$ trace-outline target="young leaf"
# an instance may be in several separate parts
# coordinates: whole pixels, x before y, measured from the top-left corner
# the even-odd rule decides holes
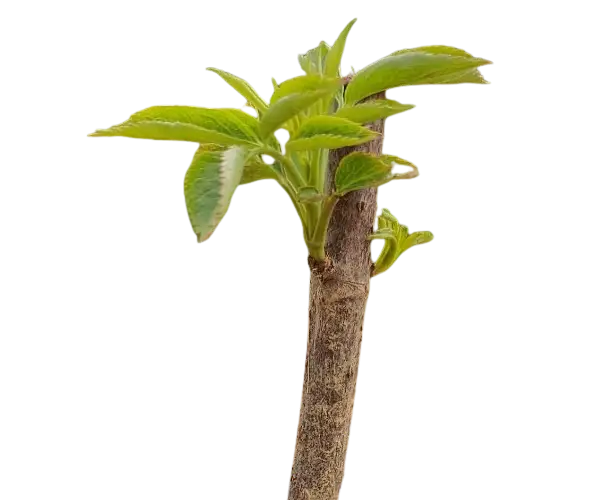
[[[275,92],[279,87],[279,85],[275,79],[275,78],[272,77],[271,80],[272,85]]]
[[[317,202],[321,201],[327,197],[327,195],[318,191],[315,187],[309,186],[304,186],[299,189],[297,195],[298,201],[302,203]]]
[[[445,43],[435,43],[431,44],[418,45],[415,47],[410,47],[402,49],[396,49],[382,57],[396,56],[405,52],[426,52],[429,54],[445,54],[452,56],[473,57],[473,55],[466,49]]]
[[[271,105],[261,118],[259,125],[259,130],[262,137],[266,137],[282,126],[289,120],[319,100],[335,92],[341,85],[341,81],[337,79],[330,79],[312,75],[299,77],[283,82],[274,93],[271,100]]]
[[[415,105],[405,105],[393,100],[381,99],[364,102],[350,106],[343,107],[336,112],[334,116],[347,119],[354,122],[363,124],[386,118],[393,115],[412,109]]]
[[[340,87],[342,83],[340,79],[326,77],[316,74],[312,74],[295,77],[287,80],[280,83],[270,99],[271,106],[275,104],[285,97],[292,95],[323,91],[333,91]]]
[[[184,191],[187,209],[192,227],[197,236],[199,242],[205,241],[212,233],[226,212],[233,194],[241,179],[243,171],[246,154],[245,148],[235,147],[222,151],[210,151],[199,147],[185,176],[184,185]]]
[[[331,116],[316,116],[305,121],[291,138],[286,145],[286,151],[322,149],[333,149],[365,143],[377,137],[379,134],[348,120],[342,118]]]
[[[89,136],[118,136],[147,139],[162,140],[173,140],[226,145],[240,145],[259,144],[258,129],[258,122],[255,118],[240,110],[234,109],[212,109],[182,106],[155,106],[134,114],[126,121],[108,129],[95,131]]]
[[[207,68],[208,70],[213,72],[222,77],[226,82],[243,96],[254,109],[261,115],[266,111],[267,105],[251,86],[244,80],[232,74],[215,68]]]
[[[354,18],[343,30],[336,41],[327,54],[325,61],[325,75],[334,77],[339,75],[341,60],[345,46],[347,37],[352,27],[356,21]]]
[[[297,56],[301,67],[307,75],[320,74],[320,75],[324,74],[325,60],[330,49],[330,47],[323,41],[315,48],[310,50],[304,54]]]
[[[254,156],[246,161],[243,171],[242,177],[240,181],[240,185],[267,179],[278,179],[277,172],[281,170],[279,164],[275,163],[269,165],[263,162],[258,156]]]
[[[405,253],[412,248],[419,246],[427,245],[435,241],[435,234],[430,231],[415,231],[410,233],[406,239],[400,243],[399,253],[398,258],[400,255]]]
[[[377,215],[377,219],[382,218],[382,225],[387,228],[390,228],[395,234],[398,230],[398,228],[402,223],[398,217],[392,209],[385,206],[383,206]]]
[[[415,162],[392,153],[384,153],[381,157],[381,161],[393,167],[419,168]]]
[[[354,152],[344,157],[341,161],[336,171],[335,178],[336,194],[341,195],[351,191],[377,186],[390,180],[391,164],[382,160],[378,157],[362,152]]]
[[[421,175],[418,165],[414,162],[400,156],[390,153],[384,153],[380,158],[385,164],[391,167],[404,167],[407,169],[403,172],[394,172],[390,173],[389,177],[377,187],[380,187],[391,182],[408,181],[418,179]]]
[[[394,233],[391,229],[385,228],[381,228],[381,225],[375,232],[371,234],[367,237],[369,240],[380,239],[396,241],[396,237]]]
[[[401,86],[412,85],[447,83],[460,83],[459,76],[477,67],[491,63],[484,59],[422,52],[407,52],[386,57],[377,61],[358,72],[348,85],[345,93],[346,103],[352,104],[366,97],[388,89]]]

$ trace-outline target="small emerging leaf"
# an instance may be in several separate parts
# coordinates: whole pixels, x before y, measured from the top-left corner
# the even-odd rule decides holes
[[[316,48],[310,50],[304,54],[297,56],[301,67],[307,75],[317,74],[322,75],[325,73],[325,61],[330,48],[323,40]]]
[[[412,163],[408,161],[398,157],[391,155],[382,155],[380,158],[392,167],[394,164],[406,166],[411,168],[411,170],[407,172],[399,174],[392,174],[392,179],[409,179],[417,177],[419,174],[418,168]]]
[[[118,136],[147,139],[162,140],[173,140],[226,145],[237,145],[260,144],[257,119],[242,111],[235,109],[213,109],[184,106],[155,106],[134,114],[126,121],[108,129],[95,131],[89,136]]]
[[[415,162],[392,153],[384,153],[381,157],[381,161],[393,167],[419,168]]]
[[[244,80],[232,74],[215,68],[206,68],[209,70],[221,76],[226,82],[243,96],[254,109],[261,115],[266,111],[267,105],[251,86]]]
[[[377,186],[390,180],[391,164],[381,160],[380,158],[363,152],[354,152],[344,157],[341,161],[336,171],[335,178],[336,194],[341,195],[351,191]]]
[[[272,78],[271,80],[274,91],[276,91],[279,87],[279,86],[276,80],[274,79],[276,78]]]
[[[242,177],[246,153],[245,148],[235,147],[222,151],[212,151],[199,147],[185,176],[184,185],[184,191],[187,209],[192,227],[197,236],[199,242],[205,241],[210,236],[225,214],[229,206],[232,196]]]
[[[340,75],[340,65],[346,42],[347,37],[352,27],[355,23],[357,19],[353,19],[344,29],[328,53],[325,60],[325,75],[333,77]]]
[[[367,123],[386,118],[393,115],[412,109],[415,105],[405,105],[393,100],[383,99],[377,99],[364,102],[350,106],[345,106],[338,110],[334,116],[347,119],[357,123]]]
[[[412,233],[405,241],[403,247],[403,251],[413,246],[426,243],[432,241],[433,237],[432,233],[428,231],[419,231],[421,232]]]
[[[382,219],[382,224],[383,226],[391,229],[392,231],[397,232],[399,227],[401,223],[400,220],[394,211],[390,208],[383,206],[377,215],[377,219]]]
[[[289,151],[323,149],[333,149],[365,143],[377,137],[379,134],[348,120],[332,116],[316,116],[305,121],[291,138],[286,145],[286,150]]]
[[[380,228],[370,235],[368,237],[369,240],[379,239],[390,240],[395,240],[396,236],[392,229],[386,228]]]

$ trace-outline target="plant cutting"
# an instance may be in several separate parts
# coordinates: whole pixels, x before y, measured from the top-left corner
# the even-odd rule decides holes
[[[238,186],[272,178],[285,190],[301,221],[310,272],[309,332],[299,425],[288,500],[337,500],[344,470],[354,398],[365,310],[371,278],[389,270],[406,249],[431,241],[434,236],[426,230],[412,233],[384,208],[375,227],[377,187],[392,181],[417,177],[417,166],[399,156],[382,153],[385,119],[415,107],[386,98],[386,90],[411,85],[486,83],[478,68],[491,62],[474,56],[460,49],[436,45],[396,51],[355,73],[343,77],[339,67],[352,20],[330,47],[324,41],[298,58],[304,74],[279,83],[273,81],[273,95],[265,102],[245,80],[221,70],[208,67],[242,95],[256,116],[239,109],[216,109],[182,106],[155,106],[136,113],[123,123],[89,134],[95,137],[118,136],[159,140],[189,141],[200,144],[184,177],[184,196],[191,225],[199,243],[209,239],[224,216]],[[373,263],[369,244],[375,239],[383,239],[383,248]],[[289,132],[289,139],[283,146],[274,135],[280,128]],[[406,172],[394,173],[394,166],[402,166]]]

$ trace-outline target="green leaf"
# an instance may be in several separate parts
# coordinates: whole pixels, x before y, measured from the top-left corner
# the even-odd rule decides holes
[[[247,160],[244,166],[243,173],[240,183],[240,185],[267,179],[278,179],[277,172],[281,170],[280,166],[276,163],[270,165],[263,162],[257,155]]]
[[[333,77],[340,75],[340,65],[346,42],[347,37],[352,27],[355,23],[357,19],[353,19],[344,29],[339,36],[334,44],[331,48],[326,56],[325,63],[325,75]]]
[[[316,116],[305,121],[291,138],[286,145],[286,151],[322,149],[333,149],[365,143],[377,137],[379,134],[348,120],[332,116]]]
[[[282,99],[289,96],[313,92],[332,92],[341,86],[342,82],[337,78],[330,78],[315,74],[310,75],[304,75],[292,78],[282,82],[274,92],[270,100],[271,106],[275,104]]]
[[[234,109],[212,109],[183,106],[155,106],[134,114],[126,121],[108,129],[95,131],[89,136],[118,136],[147,139],[162,140],[173,140],[226,145],[255,145],[260,143],[258,132],[258,122],[255,118],[240,110]]]
[[[336,171],[335,178],[336,194],[341,195],[351,191],[373,187],[380,185],[390,180],[392,165],[378,157],[362,152],[354,152],[344,157],[341,161]]]
[[[408,161],[398,157],[391,155],[381,155],[379,158],[386,163],[390,165],[390,169],[396,164],[410,167],[412,170],[404,173],[398,174],[392,174],[391,179],[409,179],[417,177],[419,174],[418,168],[412,163]]]
[[[319,74],[320,75],[324,74],[325,61],[330,48],[323,40],[317,47],[308,51],[304,54],[297,56],[301,67],[307,75]]]
[[[377,215],[377,219],[381,219],[380,223],[382,227],[389,228],[396,233],[400,224],[402,223],[394,211],[390,208],[383,206],[379,211]],[[375,225],[378,227],[378,224]]]
[[[336,112],[334,116],[347,119],[357,123],[368,123],[394,115],[408,110],[414,108],[414,105],[405,105],[393,100],[382,99],[378,99],[343,107]]]
[[[383,153],[381,159],[384,163],[393,167],[419,168],[415,162],[392,153]]]
[[[271,100],[271,105],[261,118],[259,126],[259,130],[262,137],[266,137],[282,126],[289,120],[319,100],[335,92],[341,85],[341,81],[337,79],[324,78],[316,75],[308,75],[299,77],[283,82],[274,93]]]
[[[242,177],[246,155],[245,148],[235,147],[222,151],[212,151],[199,147],[185,176],[184,185],[184,191],[187,209],[192,227],[197,236],[199,242],[205,241],[213,232],[228,209],[232,196]]]
[[[271,81],[274,91],[276,91],[279,87],[279,85],[275,79],[275,78],[272,77]]]
[[[232,74],[215,68],[207,68],[207,70],[214,72],[220,76],[232,87],[245,98],[252,107],[261,115],[266,111],[267,105],[252,87],[244,80]]]
[[[323,200],[328,196],[321,192],[314,187],[310,186],[303,186],[298,190],[297,197],[298,201],[302,203],[318,202]]]
[[[346,103],[352,104],[369,96],[391,88],[409,85],[448,83],[459,83],[458,76],[473,69],[491,63],[485,59],[421,52],[406,52],[383,58],[368,66],[357,73],[348,85],[345,93]]]
[[[415,47],[410,47],[402,49],[396,49],[382,57],[396,56],[405,52],[426,52],[429,54],[446,54],[450,56],[473,57],[473,55],[466,49],[445,43],[435,43],[431,44],[418,45]]]
[[[428,231],[415,231],[411,232],[405,240],[401,242],[400,247],[400,255],[406,253],[409,249],[419,246],[427,245],[435,241],[435,233]]]

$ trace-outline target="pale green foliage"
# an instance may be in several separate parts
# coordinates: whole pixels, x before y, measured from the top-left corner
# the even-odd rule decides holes
[[[109,129],[96,131],[90,136],[117,136],[161,140],[171,140],[228,145],[259,145],[258,124],[254,118],[238,109],[218,109],[198,108],[186,106],[155,106],[136,113],[126,121]]]
[[[278,86],[271,99],[270,106],[260,120],[259,129],[262,137],[266,138],[280,127],[290,129],[294,124],[284,127],[287,121],[297,116],[319,100],[333,93],[342,84],[338,79],[323,78],[319,76],[302,76],[284,82]]]
[[[297,56],[301,67],[307,75],[318,74],[322,75],[325,74],[325,63],[327,55],[330,49],[329,45],[322,41],[316,48],[309,50],[307,53]]]
[[[316,74],[312,75],[304,75],[295,77],[285,81],[278,85],[270,100],[270,104],[271,108],[278,102],[284,98],[289,96],[310,94],[312,92],[319,92],[330,93],[337,89],[341,84],[338,78],[331,78]]]
[[[214,68],[206,68],[210,71],[212,71],[220,76],[230,85],[244,97],[246,98],[248,105],[256,109],[260,117],[266,110],[267,105],[251,86],[244,80],[236,76],[221,70]]]
[[[341,161],[336,171],[335,180],[336,191],[340,196],[351,191],[377,186],[389,180],[391,173],[391,165],[383,161],[379,158],[366,153],[356,152],[344,157]]]
[[[201,143],[185,176],[184,190],[190,221],[199,241],[204,241],[210,236],[225,213],[237,186],[265,179],[274,179],[288,194],[302,221],[305,241],[312,257],[321,260],[325,258],[325,240],[329,219],[338,199],[350,191],[379,186],[395,179],[409,179],[418,176],[418,170],[412,163],[392,155],[377,156],[356,152],[343,158],[336,172],[332,191],[326,183],[329,150],[368,142],[378,136],[367,124],[414,108],[390,99],[364,100],[370,96],[398,86],[430,84],[486,83],[477,68],[490,63],[459,49],[443,46],[428,46],[396,51],[350,76],[350,81],[341,77],[340,65],[349,32],[354,24],[354,19],[344,29],[332,46],[323,42],[297,58],[305,74],[279,83],[273,79],[273,94],[267,102],[243,79],[225,71],[209,68],[233,87],[258,114],[256,118],[238,109],[212,109],[183,106],[157,106],[138,112],[121,124],[89,134],[93,136],[119,136],[148,139],[187,141]],[[385,210],[379,220],[379,229],[370,237],[385,239],[384,249],[376,264],[376,273],[384,272],[408,247],[431,240],[432,234],[425,232],[412,235]],[[283,149],[274,135],[279,128],[289,131],[290,137]],[[409,172],[397,174],[392,172],[394,164],[410,167]],[[266,164],[263,155],[273,157],[274,163]]]
[[[468,74],[473,69],[491,63],[484,59],[426,52],[411,51],[389,56],[373,63],[357,73],[347,87],[345,96],[347,104],[352,104],[370,95],[395,87],[411,85],[434,84],[465,83],[461,78]],[[472,83],[470,77],[467,83]]]
[[[247,151],[242,147],[234,147],[219,151],[207,150],[201,146],[197,151],[185,176],[184,183],[184,191],[187,209],[193,229],[199,242],[206,240],[212,233],[228,209],[231,198],[242,177]]]
[[[340,72],[340,65],[346,42],[347,37],[352,27],[355,23],[357,19],[354,19],[346,26],[328,53],[325,60],[325,66],[324,71],[325,75],[332,77],[339,76]]]
[[[402,253],[413,246],[429,242],[433,239],[433,234],[428,231],[423,231],[409,234],[406,226],[399,224],[396,218],[387,209],[383,209],[382,213],[378,218],[378,226],[377,231],[370,236],[370,239],[384,239],[384,247],[375,263],[373,275],[377,275],[389,269]]]
[[[349,106],[343,107],[336,112],[334,116],[344,118],[362,124],[386,118],[391,116],[414,108],[414,105],[404,105],[392,100],[386,99],[372,100],[357,104],[353,106]]]
[[[254,156],[246,162],[241,180],[240,185],[266,179],[277,179],[278,175],[281,175],[281,170],[278,164],[270,165],[266,164],[259,156]]]
[[[348,120],[332,116],[326,116],[325,115],[312,117],[307,119],[290,138],[286,146],[286,150],[291,151],[303,150],[332,149],[361,144],[370,141],[379,134]]]

